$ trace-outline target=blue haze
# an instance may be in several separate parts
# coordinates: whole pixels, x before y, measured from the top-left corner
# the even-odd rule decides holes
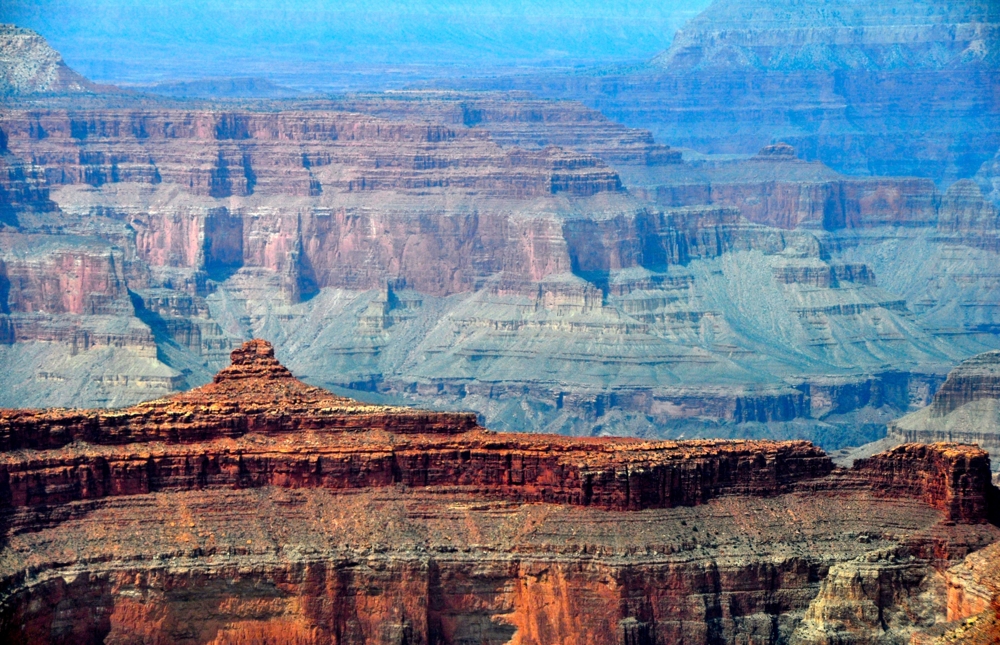
[[[254,75],[308,89],[404,84],[412,79],[497,73],[518,69],[561,69],[647,60],[668,46],[675,30],[709,4],[709,0],[400,0],[366,2],[355,0],[183,0],[178,2],[122,0],[2,0],[0,20],[39,30],[74,68],[99,82],[145,83],[163,80]]]

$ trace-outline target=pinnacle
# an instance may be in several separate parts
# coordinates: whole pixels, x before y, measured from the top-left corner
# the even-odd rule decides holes
[[[220,371],[214,378],[215,383],[234,380],[254,378],[263,379],[290,379],[294,378],[290,371],[275,358],[273,346],[268,341],[261,339],[252,339],[231,352],[231,365]]]

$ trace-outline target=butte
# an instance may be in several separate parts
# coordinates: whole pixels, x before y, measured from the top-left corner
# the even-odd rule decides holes
[[[675,442],[492,433],[478,426],[476,416],[362,404],[304,384],[278,363],[268,342],[246,342],[209,386],[119,410],[7,410],[0,412],[0,642],[12,644],[342,644],[429,645],[485,643],[618,645],[752,643],[932,643],[965,634],[987,644],[996,636],[996,586],[999,497],[991,482],[988,454],[972,445],[907,444],[840,469],[808,442],[732,441]]]

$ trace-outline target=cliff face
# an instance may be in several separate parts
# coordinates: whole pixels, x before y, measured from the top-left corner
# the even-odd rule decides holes
[[[800,2],[794,1],[725,0],[715,2],[677,33],[669,50],[656,57],[646,69],[618,74],[554,76],[455,82],[458,87],[521,89],[552,98],[574,98],[623,123],[652,130],[657,140],[705,152],[752,154],[762,146],[781,140],[792,144],[808,159],[817,159],[843,172],[862,175],[913,175],[947,181],[974,176],[982,163],[994,156],[1000,140],[997,128],[996,71],[1000,60],[996,5],[988,0],[955,3],[896,0],[866,5],[849,0]]]
[[[657,143],[649,132],[627,128],[578,103],[546,101],[515,93],[408,92],[247,105],[162,102],[146,97],[11,100],[0,120],[0,329],[0,403],[48,406],[121,406],[205,383],[241,340],[264,332],[311,383],[368,391],[441,409],[476,409],[493,427],[571,434],[635,434],[661,438],[701,436],[807,436],[832,447],[874,439],[888,420],[928,402],[950,364],[996,345],[995,268],[997,222],[980,184],[959,181],[943,195],[928,179],[846,177],[782,144],[767,145],[750,158],[726,158],[679,151]]]
[[[314,382],[370,390],[440,406],[473,407],[499,427],[589,434],[609,428],[679,437],[702,417],[717,425],[696,433],[745,433],[730,424],[809,422],[806,435],[847,441],[821,424],[823,417],[881,408],[903,411],[924,401],[939,381],[935,370],[968,354],[966,334],[977,349],[988,342],[979,320],[944,338],[928,331],[904,298],[884,290],[868,258],[842,260],[842,249],[912,234],[931,237],[936,245],[981,243],[991,223],[971,192],[944,199],[928,180],[850,178],[797,158],[791,146],[770,146],[751,159],[681,158],[680,154],[577,104],[544,102],[519,96],[415,93],[391,97],[358,97],[269,111],[146,107],[10,110],[0,120],[11,171],[2,241],[6,302],[0,314],[8,400],[48,405],[122,405],[204,382],[236,342],[265,328]],[[506,403],[513,393],[531,400],[528,411]],[[864,424],[862,442],[878,428]]]
[[[961,441],[977,443],[994,455],[1000,451],[1000,353],[995,351],[978,355],[963,362],[950,373],[928,407],[889,423],[889,435],[904,441]]]
[[[2,421],[7,448],[0,453],[0,580],[0,636],[9,643],[132,642],[138,636],[149,643],[462,643],[738,643],[751,636],[770,642],[825,643],[836,616],[853,615],[854,642],[901,640],[944,619],[948,603],[940,571],[999,536],[1000,530],[985,522],[988,463],[974,447],[911,446],[849,471],[836,470],[822,452],[805,442],[653,442],[489,433],[469,415],[433,413],[361,404],[300,383],[276,361],[270,344],[253,340],[232,353],[232,363],[209,384],[185,394],[118,411],[3,411]],[[869,581],[858,594],[838,593],[860,567]]]

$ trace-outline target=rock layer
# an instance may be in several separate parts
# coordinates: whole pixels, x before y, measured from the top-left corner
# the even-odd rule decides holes
[[[998,148],[996,88],[1000,51],[1000,16],[991,0],[955,3],[899,0],[868,5],[850,0],[773,1],[717,0],[676,34],[670,47],[644,68],[594,75],[542,75],[454,82],[457,87],[523,89],[545,97],[578,99],[621,123],[652,130],[659,141],[704,152],[750,154],[775,141],[789,142],[808,159],[817,159],[841,171],[861,175],[914,175],[948,182],[973,176]]]
[[[858,614],[849,627],[857,642],[904,637],[944,618],[946,600],[934,572],[1000,535],[985,519],[996,503],[984,452],[956,445],[910,446],[874,457],[850,471],[834,470],[828,457],[806,442],[658,442],[489,433],[469,415],[428,413],[360,404],[300,383],[276,360],[270,344],[252,340],[232,353],[232,362],[209,386],[121,411],[5,411],[1,418],[8,444],[0,455],[2,549],[0,559],[0,634],[9,643],[129,642],[232,643],[265,640],[276,643],[646,643],[737,643],[751,636],[773,642],[816,643],[847,628],[835,616]],[[852,584],[856,557],[883,591],[843,594],[835,590]],[[887,517],[895,518],[894,533],[880,527]]]
[[[0,451],[0,636],[8,643],[245,643],[554,643],[737,643],[752,638],[767,642],[822,643],[839,615],[858,614],[851,631],[857,643],[902,639],[945,618],[946,596],[935,584],[940,570],[1000,535],[985,519],[994,504],[985,455],[970,446],[914,446],[876,457],[850,471],[836,470],[822,452],[805,442],[652,442],[493,433],[479,428],[469,415],[431,413],[359,404],[300,383],[276,360],[269,344],[252,340],[232,353],[232,364],[202,389],[125,410],[72,413],[94,425],[89,435],[69,436],[65,411],[4,411],[5,436],[40,437]],[[851,582],[851,566],[880,583],[881,592],[836,593]]]
[[[1000,352],[993,351],[981,354],[963,362],[950,373],[947,379],[935,395],[930,406],[889,423],[889,436],[902,441],[959,441],[978,444],[994,455],[1000,454]]]

